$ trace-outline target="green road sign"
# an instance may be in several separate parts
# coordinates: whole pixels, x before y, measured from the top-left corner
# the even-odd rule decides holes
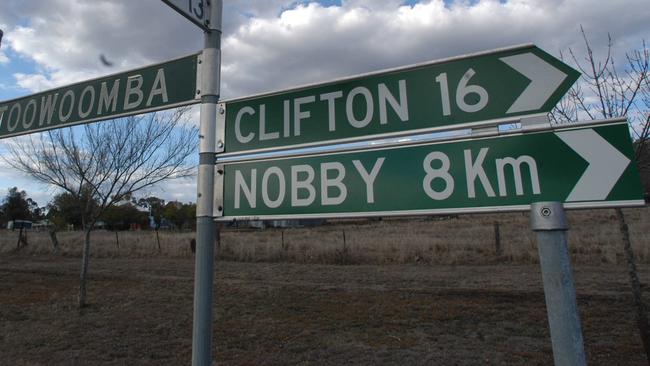
[[[0,138],[8,137],[79,124],[154,111],[190,104],[198,103],[196,86],[198,54],[189,56],[159,64],[71,85],[0,103]]]
[[[453,126],[493,123],[495,119],[512,120],[519,116],[549,112],[578,78],[579,73],[535,46],[526,45],[384,71],[286,91],[227,101],[223,104],[225,111],[225,152],[244,152],[365,138],[388,134],[422,132]]]
[[[639,176],[631,161],[634,157],[627,122],[619,121],[603,125],[594,125],[565,129],[416,145],[249,162],[229,163],[218,167],[223,173],[223,198],[219,220],[365,216],[528,210],[533,201],[561,201],[569,208],[643,205]]]

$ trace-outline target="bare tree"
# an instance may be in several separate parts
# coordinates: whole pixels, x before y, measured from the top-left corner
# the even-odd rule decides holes
[[[551,119],[557,123],[569,122],[581,119],[591,119],[627,117],[635,142],[635,159],[641,175],[647,177],[650,169],[645,153],[650,133],[650,76],[648,72],[650,68],[650,52],[646,45],[645,41],[641,41],[641,47],[625,54],[625,63],[618,66],[612,53],[613,41],[609,35],[604,59],[598,59],[582,26],[581,32],[585,47],[584,55],[581,59],[573,49],[568,50],[574,65],[583,73],[581,79],[551,113]],[[642,297],[641,285],[639,280],[628,227],[622,209],[617,207],[616,211],[624,248],[636,311],[636,320],[649,364],[650,362],[650,328],[648,321],[647,309]]]
[[[627,116],[636,141],[644,142],[648,140],[650,133],[650,81],[648,73],[650,69],[650,51],[647,47],[645,41],[641,41],[641,48],[633,50],[625,54],[625,61],[623,65],[618,65],[612,53],[613,42],[609,34],[604,60],[598,60],[582,26],[581,32],[585,46],[584,57],[579,57],[573,49],[569,49],[570,59],[582,74],[578,83],[570,89],[566,96],[551,113],[551,119],[556,123],[571,122],[580,119],[603,119]]]
[[[24,138],[8,146],[9,156],[4,161],[38,181],[58,188],[73,196],[78,206],[84,232],[84,242],[78,299],[80,309],[86,305],[86,283],[90,252],[91,233],[98,219],[107,208],[132,193],[170,179],[192,176],[195,169],[187,160],[195,152],[198,130],[183,123],[187,109],[180,109],[173,112],[132,117],[86,125],[79,127],[55,130],[41,134],[39,138]]]

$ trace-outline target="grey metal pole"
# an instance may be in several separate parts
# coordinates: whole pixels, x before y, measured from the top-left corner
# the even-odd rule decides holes
[[[222,0],[211,0],[210,30],[204,33],[204,47],[201,60],[202,77],[200,82],[201,104],[200,109],[199,148],[199,164],[197,182],[197,216],[194,296],[192,362],[192,366],[212,366],[212,315],[214,264],[215,227],[213,216],[213,195],[215,160],[216,122],[216,110],[220,92],[220,64]]]
[[[570,261],[567,246],[567,234],[568,226],[562,203],[558,202],[539,202],[531,204],[531,227],[536,233],[548,318],[553,350],[554,362],[556,366],[581,366],[586,364],[582,333],[578,311]]]

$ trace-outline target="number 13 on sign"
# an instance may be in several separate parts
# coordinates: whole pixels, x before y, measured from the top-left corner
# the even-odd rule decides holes
[[[205,30],[209,30],[210,21],[209,17],[210,15],[210,2],[206,0],[161,0],[182,15],[200,27]]]

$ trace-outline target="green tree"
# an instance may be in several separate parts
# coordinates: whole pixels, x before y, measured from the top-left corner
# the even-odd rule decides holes
[[[128,204],[119,205],[112,206],[106,209],[100,218],[102,220],[106,223],[109,230],[128,230],[132,224],[135,224],[142,228],[148,228],[148,213],[138,210],[135,206]]]
[[[2,212],[2,220],[4,224],[17,220],[32,220],[32,211],[35,206],[38,210],[38,206],[35,201],[28,197],[25,191],[19,191],[17,187],[13,187],[9,189],[7,194],[3,200],[0,208]]]
[[[147,207],[150,211],[150,215],[154,218],[155,222],[155,229],[160,228],[161,220],[163,216],[163,212],[165,205],[165,201],[157,197],[151,196],[153,197],[141,198],[138,201],[138,205],[141,207]]]
[[[91,193],[87,190],[79,196],[66,192],[61,193],[55,196],[48,206],[48,211],[47,218],[58,228],[64,228],[68,225],[73,225],[74,228],[81,229],[83,228],[83,223],[82,212],[80,212],[79,207],[89,201],[93,211],[97,205],[97,202],[88,197]]]
[[[38,221],[44,219],[45,215],[44,214],[44,208],[39,207],[37,202],[32,199],[28,197],[26,200],[30,214],[31,220],[34,221]]]
[[[162,216],[170,222],[173,223],[176,229],[180,229],[184,220],[182,213],[182,204],[177,201],[173,201],[168,203],[164,206]]]
[[[174,224],[178,230],[194,230],[196,226],[196,205],[192,203],[184,204],[177,201],[167,203],[163,210],[163,217]]]

